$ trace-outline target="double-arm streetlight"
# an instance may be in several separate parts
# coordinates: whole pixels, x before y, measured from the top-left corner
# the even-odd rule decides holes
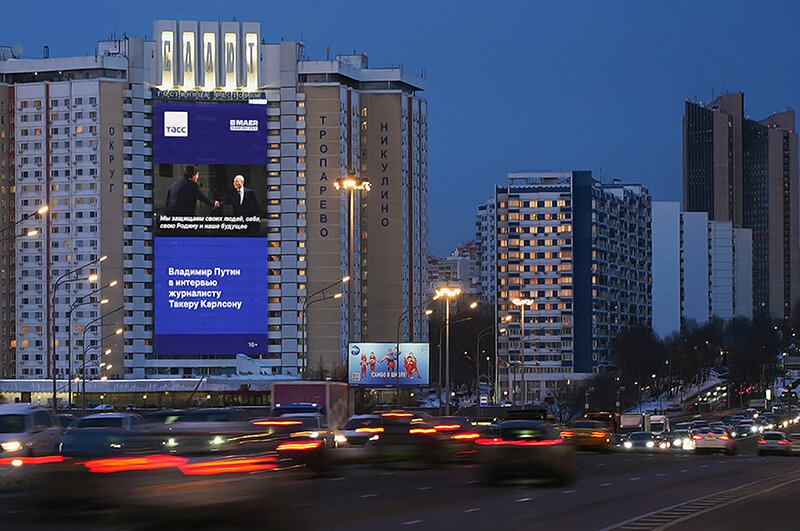
[[[400,359],[400,330],[403,320],[411,316],[415,311],[420,309],[439,299],[440,295],[437,293],[435,296],[401,312],[400,316],[398,318],[396,328],[395,370],[395,403],[397,403],[399,399],[399,381],[400,369],[399,365]],[[427,309],[424,314],[430,316],[434,311]]]
[[[99,277],[97,274],[91,274],[86,278],[69,278],[69,277],[94,264],[103,262],[107,259],[107,255],[103,255],[76,268],[60,276],[54,283],[49,313],[51,316],[51,336],[48,342],[50,350],[48,356],[52,373],[53,395],[53,409],[57,412],[57,385],[56,354],[56,340],[55,336],[56,324],[56,314],[55,310],[58,288],[65,284],[73,282],[86,281],[93,283],[97,281]]]
[[[526,345],[525,324],[525,307],[534,305],[534,300],[527,298],[513,298],[511,303],[521,308],[521,316],[520,320],[521,326],[521,349],[522,391],[522,403],[523,408],[527,402],[527,386],[525,370],[525,349]],[[513,398],[513,388],[511,391]],[[511,390],[511,384],[509,386]]]
[[[50,206],[44,205],[36,210],[27,214],[23,216],[17,221],[6,227],[0,229],[0,233],[6,232],[14,229],[15,227],[31,218],[36,215],[40,215],[41,216],[48,212]],[[16,237],[15,235],[10,238],[4,238],[2,241]],[[32,234],[27,234],[30,236]],[[38,233],[38,231],[35,232]]]
[[[77,308],[84,306],[98,304],[103,305],[108,303],[110,299],[104,298],[98,301],[92,299],[92,295],[96,294],[107,288],[113,287],[117,285],[118,281],[114,280],[75,300],[71,305],[68,311],[67,317],[69,328],[68,351],[68,367],[67,371],[68,381],[68,404],[72,404],[72,376],[73,356],[72,352],[73,340],[73,331],[74,327],[72,321],[72,315]],[[83,301],[88,298],[90,300]]]
[[[457,287],[456,288],[444,286],[436,290],[436,294],[437,298],[444,297],[446,302],[446,323],[445,346],[446,353],[445,358],[446,398],[445,413],[446,417],[450,415],[450,328],[450,299],[457,297],[461,294],[461,289]]]
[[[348,196],[348,267],[347,271],[349,276],[353,277],[358,274],[354,266],[355,258],[355,212],[356,192],[359,192],[359,199],[361,193],[365,193],[371,191],[371,184],[366,179],[352,175],[348,175],[347,177],[338,179],[333,183],[336,190],[347,192]],[[348,323],[348,343],[353,340],[353,329],[354,325],[353,310],[353,287],[351,284],[348,289],[347,305]]]
[[[307,325],[308,325],[307,310],[312,304],[326,300],[334,299],[338,299],[342,297],[341,291],[331,295],[326,295],[326,291],[331,289],[341,284],[345,284],[351,281],[351,275],[348,275],[318,290],[305,298],[302,311],[302,326],[303,330],[302,345],[302,356],[300,365],[302,373],[302,378],[306,379],[306,373],[308,354],[307,342],[308,338]],[[322,295],[319,299],[313,300],[316,295]]]

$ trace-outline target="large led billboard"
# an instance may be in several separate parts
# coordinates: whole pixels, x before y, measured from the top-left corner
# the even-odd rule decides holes
[[[348,364],[349,384],[355,387],[378,388],[391,388],[398,387],[411,388],[427,386],[430,380],[429,365],[429,343],[351,343],[349,347]]]
[[[155,354],[170,356],[248,355],[258,356],[267,355],[268,343],[266,206],[267,202],[266,143],[266,106],[245,104],[156,102],[154,107],[154,258]]]

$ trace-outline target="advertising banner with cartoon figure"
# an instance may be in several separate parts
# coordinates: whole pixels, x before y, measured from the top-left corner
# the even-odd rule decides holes
[[[377,388],[393,388],[397,386],[407,388],[424,387],[429,385],[430,376],[429,367],[429,343],[367,343],[351,343],[349,347],[348,364],[349,384],[354,387]]]

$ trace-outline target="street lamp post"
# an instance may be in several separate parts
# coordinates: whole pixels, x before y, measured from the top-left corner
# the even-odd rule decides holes
[[[396,327],[396,338],[395,361],[395,403],[398,403],[399,399],[399,378],[400,370],[399,366],[400,358],[400,328],[403,320],[413,314],[413,312],[423,307],[440,298],[438,292],[435,296],[406,310],[402,311],[398,319]],[[433,311],[429,309],[424,313],[427,315],[431,315]]]
[[[0,234],[1,233],[13,230],[15,227],[31,218],[36,215],[42,216],[49,211],[49,206],[43,205],[36,210],[27,214],[23,216],[17,221],[7,226],[0,230]],[[4,241],[6,239],[12,239],[17,236],[13,236],[10,238],[6,238],[0,241]],[[30,233],[26,235],[32,236]],[[35,232],[38,234],[38,231]]]
[[[51,317],[50,337],[48,343],[49,350],[48,357],[52,374],[53,398],[53,409],[57,412],[57,381],[56,358],[55,317],[56,313],[55,310],[58,288],[63,285],[72,282],[85,281],[96,282],[99,277],[95,274],[90,275],[85,279],[80,278],[74,279],[68,278],[72,275],[79,272],[83,269],[96,263],[101,263],[107,259],[107,254],[96,259],[86,263],[62,275],[54,282],[53,286],[51,303],[48,309],[48,313]]]
[[[321,298],[304,302],[303,309],[303,339],[304,355],[301,364],[302,379],[307,379],[307,356],[305,351],[307,339],[307,318],[306,316],[308,308],[314,304],[320,302],[333,299],[338,299],[342,297],[342,292],[338,292],[330,296],[323,295]]]
[[[530,306],[535,302],[531,299],[515,298],[511,301],[515,306],[519,306],[521,310],[521,354],[522,388],[522,406],[524,407],[527,402],[527,385],[525,367],[525,348],[526,344],[525,329],[525,307]]]
[[[451,384],[450,379],[450,299],[456,297],[461,293],[461,288],[442,287],[436,290],[437,298],[446,297],[446,318],[445,322],[446,326],[445,344],[446,352],[445,372],[446,386],[446,396],[445,415],[450,416],[450,388]]]
[[[338,179],[333,183],[336,190],[348,192],[348,275],[352,277],[356,275],[354,264],[355,260],[355,207],[356,191],[365,193],[371,191],[371,185],[368,180],[352,175],[347,177]],[[353,286],[351,285],[348,290],[347,304],[348,326],[348,343],[352,341],[354,336],[353,331],[354,322],[353,313]]]
[[[495,356],[497,356],[497,333],[498,323],[489,326],[479,332],[476,341],[476,361],[480,356],[480,342],[482,338],[490,335],[489,332],[495,337]],[[480,392],[479,387],[480,381],[480,375],[479,364],[476,362],[476,401],[478,416],[480,413]],[[500,324],[507,322],[511,319],[510,314],[501,320]],[[487,360],[487,384],[490,376],[488,366],[488,357]],[[495,387],[495,394],[497,394],[497,387]]]
[[[123,333],[123,328],[119,327],[112,333],[104,336],[99,339],[97,344],[91,345],[84,345],[82,355],[82,400],[82,415],[85,415],[86,407],[86,378],[87,380],[86,370],[88,365],[87,358],[88,351],[95,347],[102,346],[103,341]],[[86,328],[84,328],[84,339],[85,335]]]
[[[302,378],[305,378],[305,369],[307,366],[307,356],[308,352],[307,347],[307,342],[308,338],[307,329],[308,320],[307,319],[307,310],[313,303],[332,298],[340,298],[342,293],[339,293],[339,297],[334,296],[328,297],[325,294],[326,291],[340,284],[349,282],[352,277],[348,275],[343,277],[339,280],[328,285],[306,297],[303,304],[302,320],[303,330],[303,336],[301,368],[303,373]],[[315,301],[313,297],[322,293],[322,298]]]

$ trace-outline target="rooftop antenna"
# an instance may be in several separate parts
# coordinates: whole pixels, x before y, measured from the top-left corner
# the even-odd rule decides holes
[[[330,58],[331,46],[329,45],[327,46],[326,47],[326,60],[328,60],[329,62]]]
[[[48,59],[50,56],[50,50],[48,45],[44,45],[42,54],[42,58],[44,59]]]

